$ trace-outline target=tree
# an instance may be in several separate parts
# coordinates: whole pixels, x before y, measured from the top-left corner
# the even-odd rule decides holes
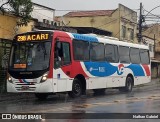
[[[19,20],[17,23],[18,27],[19,26],[25,25],[25,27],[30,20],[31,18],[31,13],[33,10],[33,6],[31,0],[7,0],[6,3],[2,4],[0,8],[0,9],[3,13],[4,11],[5,10],[3,6],[7,4],[11,7],[11,12],[15,15],[21,18]]]

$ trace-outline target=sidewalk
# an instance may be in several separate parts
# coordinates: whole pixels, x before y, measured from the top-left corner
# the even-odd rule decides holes
[[[15,100],[26,99],[33,99],[31,98],[35,99],[34,93],[0,93],[0,102],[9,101]],[[153,86],[151,85],[160,86],[160,79],[158,78],[156,79],[152,79],[152,81],[150,83],[144,84],[137,86],[134,87],[135,91],[137,87],[137,89],[138,89],[145,86],[148,87]]]

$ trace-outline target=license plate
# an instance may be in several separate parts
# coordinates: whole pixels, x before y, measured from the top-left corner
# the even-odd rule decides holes
[[[29,90],[29,86],[23,86],[22,85],[21,90]]]

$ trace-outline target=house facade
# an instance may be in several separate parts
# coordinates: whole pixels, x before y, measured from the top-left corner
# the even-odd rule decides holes
[[[150,24],[144,27],[142,34],[143,36],[144,38],[144,36],[149,38],[153,40],[154,40],[154,47],[153,45],[154,49],[154,58],[151,58],[152,70],[152,77],[159,77],[160,75],[160,24],[156,23],[154,24]],[[151,45],[148,47],[151,48]],[[142,40],[143,42],[143,39]]]
[[[65,25],[63,26],[72,27],[79,27],[80,29],[83,27],[88,27],[106,31],[111,32],[111,36],[115,37],[122,41],[125,41],[137,43],[138,42],[136,37],[137,29],[137,13],[134,11],[121,4],[119,4],[117,9],[111,10],[102,10],[88,11],[84,11],[70,12],[61,17],[55,17],[57,18]],[[93,30],[92,33],[95,33],[99,30]],[[102,34],[100,33],[100,35],[104,35]]]

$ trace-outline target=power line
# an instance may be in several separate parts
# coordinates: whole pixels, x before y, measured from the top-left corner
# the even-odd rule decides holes
[[[145,17],[150,14],[152,13],[150,12],[154,10],[159,7],[160,7],[160,5],[155,7],[149,11],[146,12],[148,12],[145,16]]]
[[[160,19],[160,16],[154,14],[149,11],[148,11],[144,9],[144,11],[145,11],[154,16]],[[148,15],[147,13],[145,16],[145,19]]]
[[[149,28],[152,28],[152,30],[151,29],[148,35],[149,36],[152,32],[154,28],[153,29],[152,27],[159,23],[160,19],[160,16],[156,15],[152,13],[150,12],[152,11],[148,11],[144,9],[144,11],[148,12],[145,17],[148,18],[146,17],[150,14],[151,15],[157,17],[158,20],[154,22],[157,22],[153,24],[152,24]],[[147,29],[144,31],[143,32],[147,31]],[[154,10],[153,8],[152,10]],[[147,21],[148,21],[148,20],[147,19]],[[149,13],[149,14],[148,14],[148,13]]]

